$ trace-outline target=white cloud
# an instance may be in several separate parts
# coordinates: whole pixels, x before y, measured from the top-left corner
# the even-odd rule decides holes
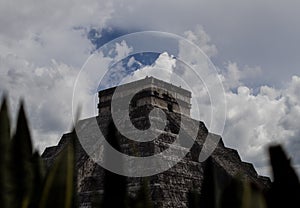
[[[296,166],[299,165],[299,155],[300,147],[299,143],[300,133],[298,128],[298,124],[300,119],[300,100],[298,94],[294,91],[300,87],[299,77],[295,76],[291,80],[290,84],[283,89],[277,89],[267,86],[261,86],[258,94],[253,94],[253,90],[242,83],[240,79],[236,79],[236,76],[226,76],[225,83],[234,83],[238,82],[237,88],[237,92],[235,93],[228,89],[226,93],[227,107],[227,119],[224,134],[224,140],[227,145],[238,149],[243,159],[254,163],[261,174],[269,174],[268,162],[266,152],[267,147],[273,143],[279,143],[284,145],[290,155],[294,160]],[[236,68],[235,69],[240,78],[243,77],[243,71]]]
[[[0,26],[1,30],[0,37],[0,95],[4,90],[9,93],[11,109],[14,121],[20,98],[24,98],[27,112],[33,135],[35,145],[41,150],[50,145],[54,145],[58,140],[62,133],[69,130],[72,124],[72,95],[73,85],[78,72],[94,46],[90,42],[86,36],[89,29],[94,28],[100,29],[104,27],[107,21],[111,16],[114,11],[111,2],[92,0],[84,1],[57,0],[44,2],[28,0],[29,1],[0,1]]]
[[[76,0],[56,0],[43,2],[39,2],[32,0],[26,0],[24,1],[13,1],[9,2],[5,1],[1,1],[0,24],[1,28],[6,28],[2,31],[1,36],[15,40],[20,40],[27,36],[31,33],[38,34],[46,30],[58,30],[71,29],[74,27],[84,27],[88,26],[97,27],[103,27],[108,19],[109,19],[113,11],[112,5],[110,2],[90,0],[83,2]]]
[[[104,27],[106,22],[111,16],[113,9],[111,3],[94,0],[89,0],[84,2],[67,0],[57,1],[38,2],[30,0],[28,1],[0,1],[0,28],[2,28],[0,35],[0,40],[1,44],[0,49],[0,54],[16,54],[20,57],[34,63],[38,66],[44,66],[50,64],[49,60],[53,59],[71,65],[79,67],[85,60],[93,47],[86,37],[87,30],[94,27],[100,29]]]
[[[225,70],[220,70],[222,74],[221,78],[222,77],[225,88],[233,90],[234,89],[245,84],[251,84],[252,81],[256,79],[261,75],[262,75],[262,70],[259,66],[253,67],[246,66],[243,68],[241,70],[236,62],[227,62]]]
[[[24,97],[34,135],[35,143],[42,149],[49,144],[55,144],[58,139],[71,125],[71,100],[73,84],[78,71],[94,46],[86,38],[87,31],[91,28],[103,29],[109,23],[113,26],[124,28],[160,30],[182,34],[197,45],[209,56],[215,58],[218,53],[222,61],[228,57],[238,57],[239,63],[247,62],[246,57],[257,65],[263,64],[279,67],[281,62],[289,62],[298,49],[294,46],[299,42],[298,28],[299,6],[290,4],[291,2],[263,4],[259,1],[243,3],[236,1],[216,4],[212,1],[195,1],[183,2],[165,1],[161,2],[139,1],[127,1],[115,2],[92,0],[84,1],[59,0],[49,1],[1,1],[0,3],[0,93],[5,89],[9,92],[11,108],[15,117],[19,98]],[[298,125],[300,118],[300,76],[294,76],[286,86],[280,89],[259,84],[254,90],[251,83],[258,79],[265,81],[270,77],[279,83],[285,74],[296,74],[300,71],[289,71],[291,67],[273,71],[258,67],[241,67],[235,62],[227,62],[225,69],[220,70],[225,87],[228,111],[227,123],[224,134],[224,141],[230,146],[237,148],[244,159],[255,164],[264,174],[267,167],[264,150],[269,143],[276,141],[284,144],[293,158],[296,167],[300,167],[300,146],[299,142],[300,132]],[[181,65],[167,54],[161,54],[152,67],[146,66],[140,71],[135,72],[132,78],[144,78],[151,69],[153,76],[163,77],[168,81],[174,69]],[[198,96],[204,98],[200,110],[209,112],[209,100],[203,86],[198,84]],[[187,48],[181,48],[182,56],[196,64],[201,64],[201,60],[197,60],[197,55]],[[128,53],[131,49],[120,43],[118,50],[120,55]],[[212,36],[218,48],[212,43],[210,37],[199,24],[203,25]],[[183,73],[185,80],[192,80],[191,74]],[[104,67],[111,60],[106,60],[102,63]],[[117,78],[125,75],[114,73]],[[205,115],[200,115],[204,120],[208,120]],[[159,68],[164,68],[163,74]]]
[[[300,131],[298,125],[300,118],[300,80],[299,76],[293,76],[290,82],[284,87],[280,89],[264,85],[258,85],[256,80],[261,78],[263,71],[261,67],[257,66],[253,67],[247,66],[240,68],[236,62],[229,62],[225,63],[225,69],[219,69],[221,79],[225,88],[225,94],[227,105],[227,118],[223,136],[225,144],[238,150],[242,158],[247,161],[253,162],[260,173],[269,175],[269,167],[267,151],[267,147],[273,143],[279,143],[284,145],[288,153],[293,159],[295,167],[299,167],[300,161]],[[194,83],[193,78],[187,74],[183,77],[188,80],[189,86],[198,86],[198,89],[193,91],[198,93],[195,96],[202,101],[206,98],[207,102],[201,102],[200,107],[201,120],[205,122],[209,127],[209,113],[211,106],[206,91],[201,83]],[[191,40],[197,39],[193,34],[198,34],[198,45],[209,44],[204,48],[216,48],[210,43],[210,39],[200,26],[197,32],[185,32],[186,36]],[[182,47],[180,52],[187,59],[196,66],[200,66],[206,60],[199,60],[199,54]]]
[[[194,30],[194,31],[189,30],[184,32],[184,37],[195,44],[203,50],[203,51],[207,56],[211,57],[216,55],[218,51],[217,50],[216,46],[213,44],[211,44],[211,40],[210,36],[206,33],[202,26],[198,25],[197,25]]]
[[[126,41],[122,40],[124,41],[119,42],[115,42],[112,46],[108,52],[106,49],[96,51],[93,55],[92,54],[82,68],[79,75],[74,88],[73,105],[75,108],[80,107],[81,111],[80,119],[96,116],[98,114],[98,110],[96,107],[98,103],[98,93],[97,95],[99,89],[104,89],[118,85],[119,83],[128,73],[123,66],[123,62],[119,60],[125,58],[132,52],[132,48],[127,45]]]
[[[13,120],[14,122],[20,99],[24,99],[27,113],[29,116],[29,121],[33,130],[34,141],[36,145],[42,148],[57,141],[60,132],[67,130],[71,127],[72,119],[70,108],[71,108],[72,92],[74,81],[77,74],[77,70],[63,63],[58,63],[53,60],[50,66],[44,67],[37,67],[28,61],[13,55],[9,55],[5,56],[0,56],[1,78],[0,86],[1,92],[6,91],[9,93],[11,111],[13,112]]]
[[[174,1],[170,0],[156,1],[139,0],[138,2],[130,0],[120,1],[115,6],[117,12],[113,16],[109,23],[114,26],[126,30],[130,29],[137,30],[157,30],[174,33],[182,36],[184,31],[192,30],[195,35],[195,25],[202,25],[209,34],[214,43],[218,48],[218,56],[213,56],[214,60],[220,65],[229,60],[233,60],[241,65],[246,64],[253,66],[257,65],[263,67],[263,77],[257,81],[259,85],[266,84],[273,85],[277,87],[282,87],[282,82],[287,82],[292,75],[299,75],[298,43],[300,42],[300,29],[298,25],[300,10],[299,2],[290,0],[282,1],[258,1],[260,0],[248,1],[230,0],[224,1],[198,0]]]
[[[41,67],[36,66],[34,62],[31,62],[16,55],[9,54],[0,56],[0,90],[0,97],[4,90],[9,93],[11,108],[13,115],[13,122],[15,120],[20,98],[24,98],[28,115],[29,121],[31,125],[33,134],[34,143],[41,151],[47,146],[56,144],[59,138],[65,132],[70,130],[73,121],[72,108],[72,97],[74,103],[75,111],[78,107],[82,107],[81,118],[94,116],[97,102],[95,94],[97,98],[97,89],[102,77],[115,57],[126,56],[130,51],[126,43],[122,41],[122,44],[116,44],[112,52],[114,55],[113,57],[107,56],[105,58],[101,52],[94,54],[81,71],[80,69],[52,59],[49,65]],[[117,79],[116,76],[123,77],[125,76],[115,71],[113,79]],[[77,81],[75,95],[73,98],[73,92],[76,80]],[[113,84],[109,82],[105,84]],[[77,79],[80,70],[80,75]]]
[[[117,61],[121,59],[121,60],[125,57],[131,52],[132,52],[133,49],[127,45],[126,41],[122,40],[124,41],[119,42],[121,43],[116,43],[114,50],[114,51],[119,55],[115,56],[115,60]]]
[[[142,65],[139,61],[135,60],[135,59],[133,55],[128,61],[127,66],[129,68],[133,66],[135,64],[137,64],[140,68]]]
[[[164,80],[168,82],[170,82],[173,71],[176,66],[176,60],[173,56],[168,54],[169,53],[165,52],[159,55],[159,56],[154,63],[150,66],[145,66],[137,70],[132,74],[126,77],[123,81],[123,83],[126,83],[134,81],[141,79],[143,79],[147,76],[152,76],[158,79]]]

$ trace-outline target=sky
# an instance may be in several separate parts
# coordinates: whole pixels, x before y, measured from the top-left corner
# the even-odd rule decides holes
[[[61,135],[72,128],[72,96],[74,84],[80,70],[91,53],[108,41],[125,34],[141,31],[159,31],[177,34],[191,41],[202,49],[216,67],[224,86],[227,108],[225,128],[222,137],[227,146],[238,150],[243,160],[254,164],[259,174],[269,175],[267,151],[268,144],[283,143],[296,169],[300,172],[300,131],[298,125],[300,121],[300,29],[299,25],[300,15],[300,3],[292,0],[279,1],[259,0],[246,1],[231,0],[225,1],[215,0],[159,1],[133,0],[106,1],[88,0],[83,2],[78,0],[50,0],[41,2],[32,0],[16,1],[0,0],[0,97],[6,91],[9,97],[12,121],[15,119],[20,99],[24,99],[31,128],[35,147],[42,151],[48,146],[57,144]],[[150,61],[153,65],[139,67],[143,70],[153,70],[162,67],[173,69],[174,60],[170,54],[163,54]],[[128,53],[125,44],[119,46],[117,53]],[[146,64],[136,60],[136,64]],[[137,72],[134,76],[139,77]]]

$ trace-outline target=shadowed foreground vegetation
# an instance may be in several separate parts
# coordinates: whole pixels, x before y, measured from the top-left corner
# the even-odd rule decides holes
[[[69,208],[78,207],[77,199],[76,186],[75,155],[75,145],[78,140],[75,131],[72,132],[72,139],[66,145],[56,158],[56,159],[47,171],[43,160],[37,151],[33,150],[30,132],[23,105],[21,104],[18,116],[16,129],[12,137],[10,133],[11,129],[9,116],[6,99],[2,101],[0,112],[0,208]],[[142,183],[140,189],[135,197],[129,197],[127,193],[127,188],[126,177],[115,174],[105,170],[104,198],[101,198],[96,192],[92,203],[93,207],[114,207],[147,208],[151,208],[152,204],[148,187],[148,182],[145,178]],[[118,142],[116,138],[114,129],[110,129],[109,133],[111,145],[118,149]],[[115,128],[111,124],[109,128]]]
[[[215,171],[213,164],[209,158],[204,169],[204,181],[203,181],[201,194],[194,191],[190,191],[188,196],[189,208],[281,208],[300,207],[300,186],[298,178],[295,171],[291,166],[290,161],[286,156],[281,146],[277,145],[269,147],[269,152],[273,175],[273,181],[270,188],[265,190],[250,182],[244,180],[240,180],[238,175],[236,178],[232,179],[228,186],[223,189],[221,184],[216,180],[217,176],[217,171]]]
[[[33,208],[38,207],[65,208],[78,207],[76,189],[75,152],[75,143],[78,141],[74,130],[71,140],[59,154],[51,167],[46,171],[45,164],[37,151],[33,150],[30,132],[23,106],[21,105],[18,115],[16,129],[13,135],[10,134],[11,130],[8,110],[5,98],[1,105],[0,116],[0,208]],[[270,158],[274,179],[269,190],[261,190],[253,184],[241,180],[237,176],[225,189],[221,189],[219,182],[215,179],[216,175],[212,164],[209,159],[205,166],[203,186],[201,189],[201,194],[196,191],[191,190],[188,196],[189,208],[221,208],[225,207],[232,208],[266,208],[289,207],[300,207],[300,186],[298,178],[283,150],[280,146],[274,146],[269,148]],[[105,171],[104,186],[104,192],[102,197],[97,193],[94,194],[92,206],[102,208],[149,208],[153,207],[149,185],[147,179],[143,179],[140,189],[135,197],[129,196],[127,188],[126,177],[118,175],[109,171]],[[113,124],[110,124],[108,137],[110,143],[114,148],[119,149],[118,138],[117,132]]]

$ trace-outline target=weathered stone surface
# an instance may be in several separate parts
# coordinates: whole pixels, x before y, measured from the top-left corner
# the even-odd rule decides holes
[[[140,156],[147,156],[156,154],[170,147],[171,144],[173,148],[182,148],[190,142],[193,142],[193,146],[186,156],[178,163],[170,169],[162,173],[148,177],[152,199],[156,208],[161,207],[169,207],[176,208],[187,207],[187,194],[189,190],[197,189],[201,192],[205,162],[202,163],[198,162],[198,157],[206,138],[209,133],[203,122],[192,119],[188,116],[189,109],[185,109],[184,115],[161,106],[166,106],[160,96],[159,105],[150,103],[134,107],[130,113],[131,120],[135,127],[139,129],[147,129],[150,125],[148,116],[150,111],[156,107],[160,108],[165,112],[168,122],[164,130],[159,137],[150,142],[141,143],[133,141],[121,136],[120,143],[122,152],[129,155]],[[211,157],[215,169],[218,173],[218,179],[225,187],[229,180],[237,175],[241,176],[243,180],[247,180],[252,182],[263,188],[268,188],[270,184],[269,178],[260,176],[256,172],[252,164],[241,161],[237,151],[224,146],[222,138],[218,144]],[[97,192],[101,194],[103,190],[103,178],[104,170],[87,155],[79,143],[77,145],[76,165],[78,172],[77,186],[81,207],[90,207],[93,193]],[[109,111],[106,105],[104,110],[101,110],[101,105],[99,105],[99,116],[92,118],[80,121],[76,130],[84,132],[85,138],[92,146],[97,139],[97,134],[93,131],[92,120],[97,119],[99,127],[105,136],[107,133],[107,127],[112,119]],[[42,156],[49,167],[57,155],[68,141],[70,134],[65,134],[62,138],[57,146],[47,148]],[[131,195],[135,195],[141,183],[141,178],[128,178],[128,188]],[[180,144],[174,144],[175,139],[177,138],[180,127],[180,120],[184,117],[187,122],[184,124],[184,134],[187,136],[183,142],[179,137]],[[185,90],[181,89],[175,94],[176,86],[171,86],[173,91],[173,95],[179,97],[186,101],[188,107],[190,94]],[[109,89],[103,92],[99,91],[99,96],[102,102],[107,102],[110,98],[115,89]],[[197,126],[199,129],[195,143],[193,140],[187,141],[188,136]],[[160,88],[164,88],[162,80],[158,82]],[[159,96],[155,90],[151,95]],[[158,91],[165,92],[166,88]],[[152,89],[157,90],[158,86]],[[149,80],[145,83],[149,84]],[[146,97],[140,96],[144,99]]]

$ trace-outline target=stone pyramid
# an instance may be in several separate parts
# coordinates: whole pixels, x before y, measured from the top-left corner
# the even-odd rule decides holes
[[[185,156],[176,165],[165,171],[148,177],[151,195],[155,208],[162,207],[187,207],[187,193],[191,190],[197,189],[201,194],[201,188],[204,176],[204,168],[207,162],[199,162],[198,157],[205,141],[211,133],[209,132],[204,123],[191,118],[190,113],[191,106],[190,101],[192,93],[184,89],[151,77],[147,78],[124,85],[122,89],[116,97],[122,99],[138,89],[143,89],[136,94],[132,99],[129,106],[130,120],[135,127],[141,130],[148,129],[150,126],[149,115],[152,110],[157,108],[161,110],[165,113],[167,120],[165,128],[160,132],[159,136],[150,142],[137,142],[120,135],[120,143],[121,149],[124,154],[142,157],[145,157],[157,154],[169,148],[181,148],[185,146],[174,143],[178,137],[178,133],[182,127],[180,125],[181,119],[185,119],[184,134],[191,135],[193,130],[198,128],[198,132],[192,147]],[[230,179],[238,175],[244,180],[252,182],[263,189],[267,189],[270,185],[270,179],[257,174],[252,164],[242,161],[237,151],[225,146],[221,137],[217,145],[210,158],[217,173],[217,179],[219,184],[224,187],[229,183]],[[100,194],[103,193],[103,181],[104,169],[87,154],[79,142],[77,146],[76,164],[78,172],[77,181],[77,189],[79,196],[80,207],[91,207],[92,195],[96,192]],[[100,136],[96,133],[99,128],[104,135],[107,135],[107,129],[112,120],[111,109],[111,102],[116,86],[99,92],[98,116],[79,121],[75,131],[80,134],[82,139],[92,146]],[[71,137],[71,133],[63,135],[57,146],[47,147],[42,156],[49,167],[58,154]],[[127,177],[129,193],[134,196],[139,188],[143,177]],[[100,150],[99,157],[104,157]],[[183,144],[192,141],[182,141]]]

